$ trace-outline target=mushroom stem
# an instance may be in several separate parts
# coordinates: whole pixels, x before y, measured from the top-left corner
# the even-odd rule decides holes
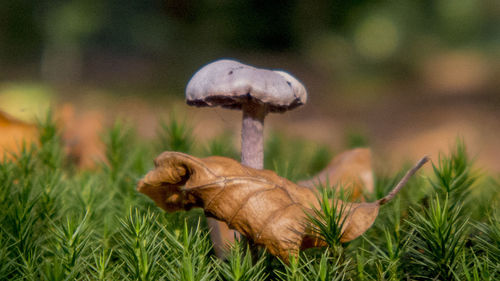
[[[241,163],[246,166],[257,169],[263,169],[264,160],[263,143],[263,129],[265,116],[267,115],[267,106],[253,102],[249,102],[242,105],[243,116],[242,123],[241,146]]]

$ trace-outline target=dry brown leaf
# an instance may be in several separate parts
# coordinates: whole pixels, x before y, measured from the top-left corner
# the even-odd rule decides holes
[[[325,169],[310,179],[298,182],[298,185],[310,188],[315,192],[317,186],[326,186],[334,188],[342,188],[353,199],[365,200],[363,196],[369,193],[373,193],[374,187],[374,183],[371,162],[371,151],[366,148],[356,148],[342,153],[333,158]],[[216,255],[220,258],[224,259],[227,254],[228,245],[234,242],[234,238],[235,232],[230,230],[226,223],[217,220],[209,217],[206,222],[211,230],[210,235]]]
[[[363,199],[363,195],[367,193],[373,193],[374,189],[374,182],[371,161],[371,151],[366,148],[358,148],[346,151],[338,155],[333,159],[331,161],[325,169],[310,179],[298,182],[297,184],[303,186],[314,189],[317,186],[334,186],[338,188],[341,187],[348,191],[353,199]]]
[[[263,245],[271,253],[286,262],[290,254],[294,255],[301,249],[326,245],[307,226],[306,212],[312,214],[312,207],[319,207],[317,197],[311,189],[297,185],[269,170],[258,170],[246,167],[232,159],[216,156],[201,159],[178,152],[165,152],[155,159],[155,169],[149,172],[138,184],[138,191],[152,198],[158,206],[168,211],[187,210],[197,207],[203,208],[207,216],[226,222],[230,228],[237,230],[258,245]],[[426,162],[428,158],[423,158],[386,197],[371,203],[338,203],[347,205],[341,242],[345,242],[355,239],[370,228],[378,214],[379,207],[393,198],[413,173]]]
[[[37,141],[38,131],[35,125],[23,122],[12,117],[1,111],[0,112],[0,159],[5,155],[10,156],[5,152],[15,153],[19,152],[19,150],[24,141],[26,144]]]

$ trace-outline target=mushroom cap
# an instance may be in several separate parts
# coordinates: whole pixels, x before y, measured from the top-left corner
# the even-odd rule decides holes
[[[281,71],[276,71],[256,68],[233,60],[227,60],[225,59],[216,61],[206,65],[196,72],[190,80],[186,89],[186,100],[188,105],[201,106],[220,106],[233,109],[241,109],[242,104],[252,101],[258,103],[267,105],[270,112],[283,112],[305,104],[307,100],[307,93],[305,88],[298,80],[288,73]]]

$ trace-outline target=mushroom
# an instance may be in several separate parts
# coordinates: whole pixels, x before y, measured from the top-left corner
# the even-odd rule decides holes
[[[206,106],[212,107],[219,106],[226,108],[243,110],[243,114],[241,138],[241,164],[257,169],[263,169],[264,158],[263,149],[263,131],[264,119],[269,112],[284,112],[305,104],[307,99],[307,93],[304,86],[296,79],[286,72],[255,68],[233,60],[218,60],[205,66],[195,73],[189,82],[186,89],[186,100],[188,105],[201,107]]]
[[[188,105],[200,107],[213,107],[220,106],[225,108],[243,110],[241,138],[241,163],[246,166],[257,169],[263,169],[264,159],[264,150],[263,133],[264,119],[269,112],[276,112],[281,113],[293,109],[306,103],[307,95],[305,87],[291,75],[285,72],[257,68],[232,60],[223,59],[207,64],[195,73],[188,83],[186,90],[186,100]],[[228,228],[226,224],[209,218],[208,223],[212,229],[211,236],[217,257],[225,258],[225,249],[221,241],[227,240],[232,242],[237,234]]]

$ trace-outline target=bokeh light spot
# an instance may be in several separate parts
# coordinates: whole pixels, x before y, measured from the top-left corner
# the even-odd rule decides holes
[[[396,24],[392,19],[384,15],[372,15],[361,21],[355,30],[354,35],[354,43],[356,48],[361,55],[368,59],[378,61],[386,59],[395,53],[400,43],[400,33]]]

